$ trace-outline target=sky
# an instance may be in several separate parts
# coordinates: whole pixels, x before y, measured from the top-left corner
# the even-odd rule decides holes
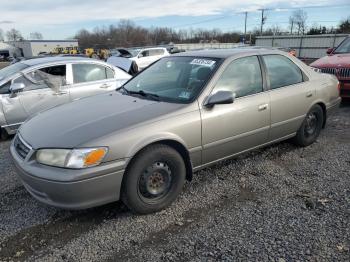
[[[171,27],[175,29],[202,28],[208,29],[217,28],[223,31],[244,31],[244,12],[248,11],[247,31],[259,26],[261,13],[257,10],[262,8],[269,9],[265,12],[267,18],[265,28],[276,25],[286,29],[288,25],[288,18],[295,9],[301,8],[308,13],[307,24],[310,26],[314,24],[329,26],[337,26],[340,20],[345,19],[350,16],[350,0],[344,0],[181,0],[177,1],[173,0],[85,0],[81,1],[73,0],[26,0],[18,1],[0,0],[1,11],[0,18],[0,28],[4,31],[14,28],[21,31],[23,37],[28,38],[31,32],[41,32],[46,40],[52,40],[73,38],[76,32],[83,28],[89,30],[99,26],[107,26],[111,24],[117,24],[120,19],[132,19],[136,24],[144,27],[161,26]]]

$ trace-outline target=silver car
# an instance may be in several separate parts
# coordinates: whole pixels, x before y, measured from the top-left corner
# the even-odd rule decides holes
[[[43,110],[84,97],[114,90],[128,80],[131,76],[121,70],[106,63],[99,61],[85,58],[71,57],[48,57],[21,61],[0,70],[0,129],[3,139],[9,134],[14,134],[20,125],[29,117]]]
[[[181,191],[185,180],[191,180],[193,172],[220,161],[269,144],[292,138],[295,143],[301,146],[308,146],[316,140],[325,124],[328,116],[340,104],[338,81],[334,76],[317,73],[300,61],[284,52],[276,50],[252,49],[237,49],[190,52],[163,58],[129,81],[116,91],[84,99],[40,113],[22,125],[11,146],[11,154],[18,169],[18,173],[26,189],[39,201],[62,208],[77,209],[93,207],[121,199],[135,213],[147,213],[161,210],[173,202]]]

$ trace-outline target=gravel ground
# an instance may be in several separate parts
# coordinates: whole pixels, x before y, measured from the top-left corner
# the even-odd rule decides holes
[[[330,120],[316,143],[306,148],[299,148],[287,142],[278,144],[243,155],[236,159],[219,164],[196,173],[192,182],[186,184],[182,194],[170,208],[156,214],[141,216],[132,215],[121,202],[83,211],[66,211],[42,205],[33,199],[20,184],[10,160],[8,150],[9,142],[0,142],[0,261],[218,261],[249,261],[350,261],[350,131],[350,105],[346,104]]]

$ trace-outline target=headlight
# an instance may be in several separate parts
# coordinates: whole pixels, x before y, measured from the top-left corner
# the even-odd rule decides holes
[[[46,165],[60,167],[65,168],[78,169],[90,167],[99,165],[102,161],[109,149],[105,147],[100,147],[98,148],[90,148],[67,150],[69,149],[42,149],[37,151],[36,156],[37,162]]]
[[[322,73],[322,70],[319,68],[312,67],[310,66],[312,70],[316,71],[314,72]]]

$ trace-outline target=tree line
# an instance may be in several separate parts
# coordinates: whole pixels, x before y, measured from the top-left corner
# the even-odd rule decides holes
[[[263,29],[257,27],[252,30],[245,36],[239,31],[224,32],[219,29],[209,29],[193,28],[176,30],[169,27],[156,27],[146,28],[136,24],[130,20],[120,20],[119,24],[100,27],[97,27],[91,31],[83,29],[77,32],[74,38],[78,40],[81,48],[105,48],[126,47],[145,46],[160,45],[172,43],[184,43],[219,42],[223,43],[227,42],[236,43],[242,41],[244,37],[246,42],[254,44],[256,36],[261,35],[296,35],[306,34],[310,35],[321,34],[346,33],[350,33],[350,17],[341,21],[337,28],[318,25],[314,23],[311,27],[307,27],[307,21],[308,17],[305,11],[300,9],[294,11],[289,18],[289,24],[288,28],[282,28],[277,24]],[[15,29],[11,29],[6,32],[0,29],[0,41],[4,41],[6,36],[7,41],[19,41],[24,39],[20,31]],[[34,32],[29,34],[29,39],[43,39],[43,35],[39,32]]]

